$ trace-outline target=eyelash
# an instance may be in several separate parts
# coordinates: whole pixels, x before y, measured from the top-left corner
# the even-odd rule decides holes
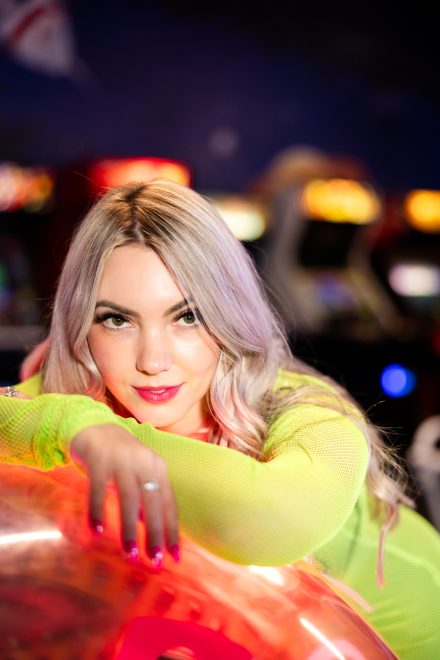
[[[129,322],[129,319],[120,314],[113,312],[108,311],[98,314],[96,314],[95,319],[95,323],[100,324],[104,324],[104,322],[110,319],[116,319],[121,320],[124,322]],[[108,330],[113,331],[117,331],[121,328],[115,327],[105,326]]]
[[[200,313],[196,310],[187,309],[178,315],[175,319],[176,322],[191,314],[194,318],[194,322],[190,324],[184,324],[188,327],[192,327],[200,325],[201,321],[201,317]]]
[[[95,323],[99,324],[103,324],[106,320],[113,319],[117,319],[127,323],[131,321],[123,315],[108,311],[95,315]],[[202,323],[202,319],[200,313],[196,310],[187,309],[179,314],[174,320],[174,322],[178,322],[191,313],[194,317],[194,322],[190,324],[185,324],[187,328],[198,326]],[[117,331],[123,329],[120,327],[113,327],[107,326],[105,327],[111,331]]]

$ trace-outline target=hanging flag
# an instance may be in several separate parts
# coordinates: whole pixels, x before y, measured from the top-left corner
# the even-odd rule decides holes
[[[71,21],[65,5],[61,0],[0,0],[0,41],[12,57],[24,65],[47,75],[76,77],[82,66],[77,58]]]

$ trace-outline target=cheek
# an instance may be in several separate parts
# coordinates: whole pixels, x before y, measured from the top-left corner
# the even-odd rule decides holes
[[[191,364],[194,373],[203,378],[203,377],[211,379],[216,369],[218,363],[220,352],[217,346],[208,344],[204,341],[199,341],[199,345],[192,355]]]
[[[104,378],[118,372],[117,371],[123,363],[123,360],[118,359],[118,353],[112,341],[107,341],[102,337],[96,337],[92,331],[89,335],[88,340],[89,348],[95,363],[99,371]]]
[[[211,375],[214,371],[219,358],[219,350],[217,346],[202,335],[198,333],[187,332],[186,334],[178,336],[173,344],[174,348],[173,352],[175,365],[181,368],[190,376],[201,378]]]

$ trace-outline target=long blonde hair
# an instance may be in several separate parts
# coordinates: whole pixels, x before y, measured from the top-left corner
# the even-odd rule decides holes
[[[200,312],[207,330],[221,348],[218,366],[206,403],[216,424],[209,440],[261,459],[270,425],[283,410],[294,405],[310,402],[343,412],[361,426],[370,450],[367,484],[380,509],[395,513],[399,501],[406,500],[400,485],[403,472],[399,463],[382,440],[378,431],[361,413],[357,404],[343,388],[292,355],[283,325],[268,300],[263,283],[247,250],[233,235],[213,205],[195,191],[167,180],[158,180],[148,183],[131,183],[106,192],[89,211],[75,232],[60,278],[55,299],[50,334],[50,346],[44,368],[43,392],[83,393],[101,399],[105,397],[104,386],[87,344],[87,335],[93,320],[98,287],[106,260],[114,248],[130,244],[140,244],[152,249],[162,258],[184,294]],[[304,387],[275,394],[274,383],[280,368],[321,378],[308,380]]]

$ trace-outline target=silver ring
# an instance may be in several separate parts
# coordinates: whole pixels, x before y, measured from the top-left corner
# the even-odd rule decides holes
[[[6,389],[6,393],[4,396],[10,397],[14,397],[18,395],[19,393],[19,392],[15,387],[11,386],[7,386]]]
[[[154,479],[150,480],[146,480],[142,485],[143,490],[150,492],[157,491],[160,489],[160,485],[158,481]]]

